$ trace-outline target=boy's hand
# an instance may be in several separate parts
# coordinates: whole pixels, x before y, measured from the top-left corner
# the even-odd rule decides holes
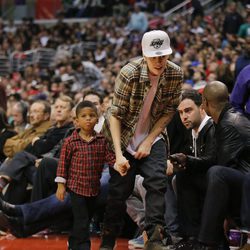
[[[58,200],[63,201],[65,197],[66,193],[66,188],[64,183],[58,183],[58,187],[56,192],[56,196]]]
[[[122,176],[126,175],[128,170],[130,167],[128,160],[123,156],[120,158],[116,159],[116,164],[115,162],[114,169],[118,172],[119,172],[121,176]]]

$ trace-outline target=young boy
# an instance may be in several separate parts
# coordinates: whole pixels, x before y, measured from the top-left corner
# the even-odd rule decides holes
[[[108,163],[110,165],[114,165],[114,154],[108,148],[107,143],[104,137],[94,131],[94,127],[98,121],[98,113],[94,103],[87,101],[83,101],[78,104],[76,108],[76,118],[79,128],[73,132],[71,136],[66,139],[62,147],[57,173],[56,181],[58,184],[56,195],[59,200],[63,201],[67,190],[70,195],[72,205],[72,209],[74,218],[73,227],[68,240],[68,250],[90,250],[89,224],[94,211],[95,201],[100,189],[100,179],[104,163]]]

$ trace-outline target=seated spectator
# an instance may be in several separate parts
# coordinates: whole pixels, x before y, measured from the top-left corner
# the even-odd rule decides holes
[[[34,175],[34,180],[32,194],[32,202],[46,197],[56,191],[56,183],[53,181],[56,177],[57,165],[60,154],[62,144],[64,140],[61,140],[59,144],[50,152],[50,156],[48,158],[48,153],[37,165],[37,169],[35,177]],[[104,119],[102,112],[102,108],[103,100],[102,96],[97,92],[93,90],[91,90],[84,93],[83,100],[90,101],[95,104],[97,108],[99,117],[98,122],[94,127],[95,131],[99,133],[103,125]],[[72,114],[72,119],[73,117],[75,127],[78,127],[77,123],[75,119],[76,118],[75,109],[73,109]],[[70,136],[73,130],[69,130],[64,139],[69,136]]]
[[[28,108],[28,104],[22,101],[18,101],[20,102],[15,103],[12,109],[12,114],[14,130],[19,134],[23,132],[23,131],[29,127],[28,120],[27,122]]]
[[[35,137],[38,137],[42,135],[47,131],[51,124],[49,120],[50,116],[50,104],[44,101],[36,101],[30,106],[29,113],[29,121],[30,127],[23,132],[13,137],[8,139],[4,145],[3,149],[4,153],[7,157],[12,158],[16,153],[21,151],[25,149],[32,141]]]
[[[134,9],[130,14],[129,21],[126,27],[127,30],[131,32],[132,31],[136,31],[140,33],[144,33],[148,28],[148,20],[146,14],[143,12],[141,10],[138,4],[136,4],[134,5]]]
[[[75,77],[75,81],[72,85],[71,87],[71,91],[76,92],[82,89],[89,88],[98,88],[103,77],[102,73],[98,67],[96,65],[89,61],[76,61],[72,63],[72,67],[74,71],[73,76]]]
[[[212,249],[218,249],[218,245],[223,235],[223,223],[227,216],[233,217],[238,216],[244,217],[249,215],[249,207],[244,206],[244,204],[249,204],[250,199],[249,195],[249,191],[245,192],[243,184],[250,172],[250,122],[244,115],[237,111],[229,104],[228,97],[228,91],[225,84],[221,82],[215,81],[206,85],[203,94],[203,105],[205,110],[213,119],[215,123],[216,157],[216,165],[211,167],[207,173],[207,188],[203,210],[201,223],[197,245],[192,249]],[[243,224],[243,226],[249,229],[250,225]],[[242,223],[246,222],[245,219]]]
[[[243,51],[242,51],[241,55],[239,55],[236,61],[235,66],[235,77],[239,76],[238,75],[244,67],[250,64],[250,37],[246,37],[248,38],[244,39],[243,47]]]
[[[6,158],[6,156],[3,151],[3,147],[7,139],[16,135],[16,133],[11,127],[8,123],[7,118],[5,111],[1,108],[0,109],[0,163],[1,165]]]
[[[20,238],[27,237],[46,229],[50,229],[53,231],[57,230],[58,231],[71,229],[72,225],[72,209],[70,197],[68,192],[65,197],[64,201],[59,201],[54,194],[51,195],[46,198],[33,202],[29,203],[25,203],[21,205],[15,205],[8,203],[4,201],[0,198],[0,230],[8,231],[16,237]],[[109,173],[105,170],[104,170],[100,181],[101,183],[100,193],[96,200],[96,210],[104,208],[107,196]]]
[[[233,107],[238,111],[245,114],[250,118],[250,65],[249,65],[242,69],[237,78],[232,92],[230,96],[230,101]]]
[[[22,151],[14,155],[12,160],[2,165],[0,171],[1,178],[0,179],[6,185],[8,182],[9,184],[8,188],[3,198],[14,203],[20,203],[24,202],[25,198],[25,190],[28,183],[33,183],[33,179],[37,169],[35,166],[35,162],[37,159],[42,157],[42,155],[50,151],[64,136],[68,129],[72,127],[71,112],[73,105],[72,99],[67,96],[60,96],[56,101],[54,105],[54,116],[56,123],[42,136],[33,138],[32,142]]]
[[[237,35],[242,38],[250,37],[250,13],[248,13],[245,20],[246,20],[245,23],[241,24]]]
[[[182,94],[180,103],[178,109],[182,123],[190,132],[190,137],[189,142],[185,145],[186,149],[184,150],[186,154],[178,153],[170,155],[170,160],[173,164],[168,164],[167,174],[172,174],[175,172],[176,177],[177,199],[178,216],[180,227],[180,232],[184,239],[178,243],[174,245],[173,249],[193,249],[192,240],[188,240],[197,237],[201,218],[201,213],[203,205],[203,199],[206,189],[206,173],[208,168],[214,164],[214,150],[215,146],[214,135],[214,128],[212,119],[207,115],[203,108],[201,95],[194,90],[185,90]],[[176,165],[175,161],[180,162],[182,165]]]

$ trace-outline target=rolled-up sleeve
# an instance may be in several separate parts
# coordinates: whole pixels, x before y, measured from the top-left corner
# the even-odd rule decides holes
[[[117,78],[116,79],[115,85],[114,96],[110,111],[112,115],[118,118],[119,119],[123,119],[124,115],[125,117],[128,109],[131,92],[131,84],[130,80],[122,70],[121,71]]]

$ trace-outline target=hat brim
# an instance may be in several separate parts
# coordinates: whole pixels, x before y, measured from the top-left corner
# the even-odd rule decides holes
[[[170,47],[169,49],[156,51],[143,51],[143,55],[147,57],[157,57],[161,56],[168,55],[172,54],[172,50]]]

